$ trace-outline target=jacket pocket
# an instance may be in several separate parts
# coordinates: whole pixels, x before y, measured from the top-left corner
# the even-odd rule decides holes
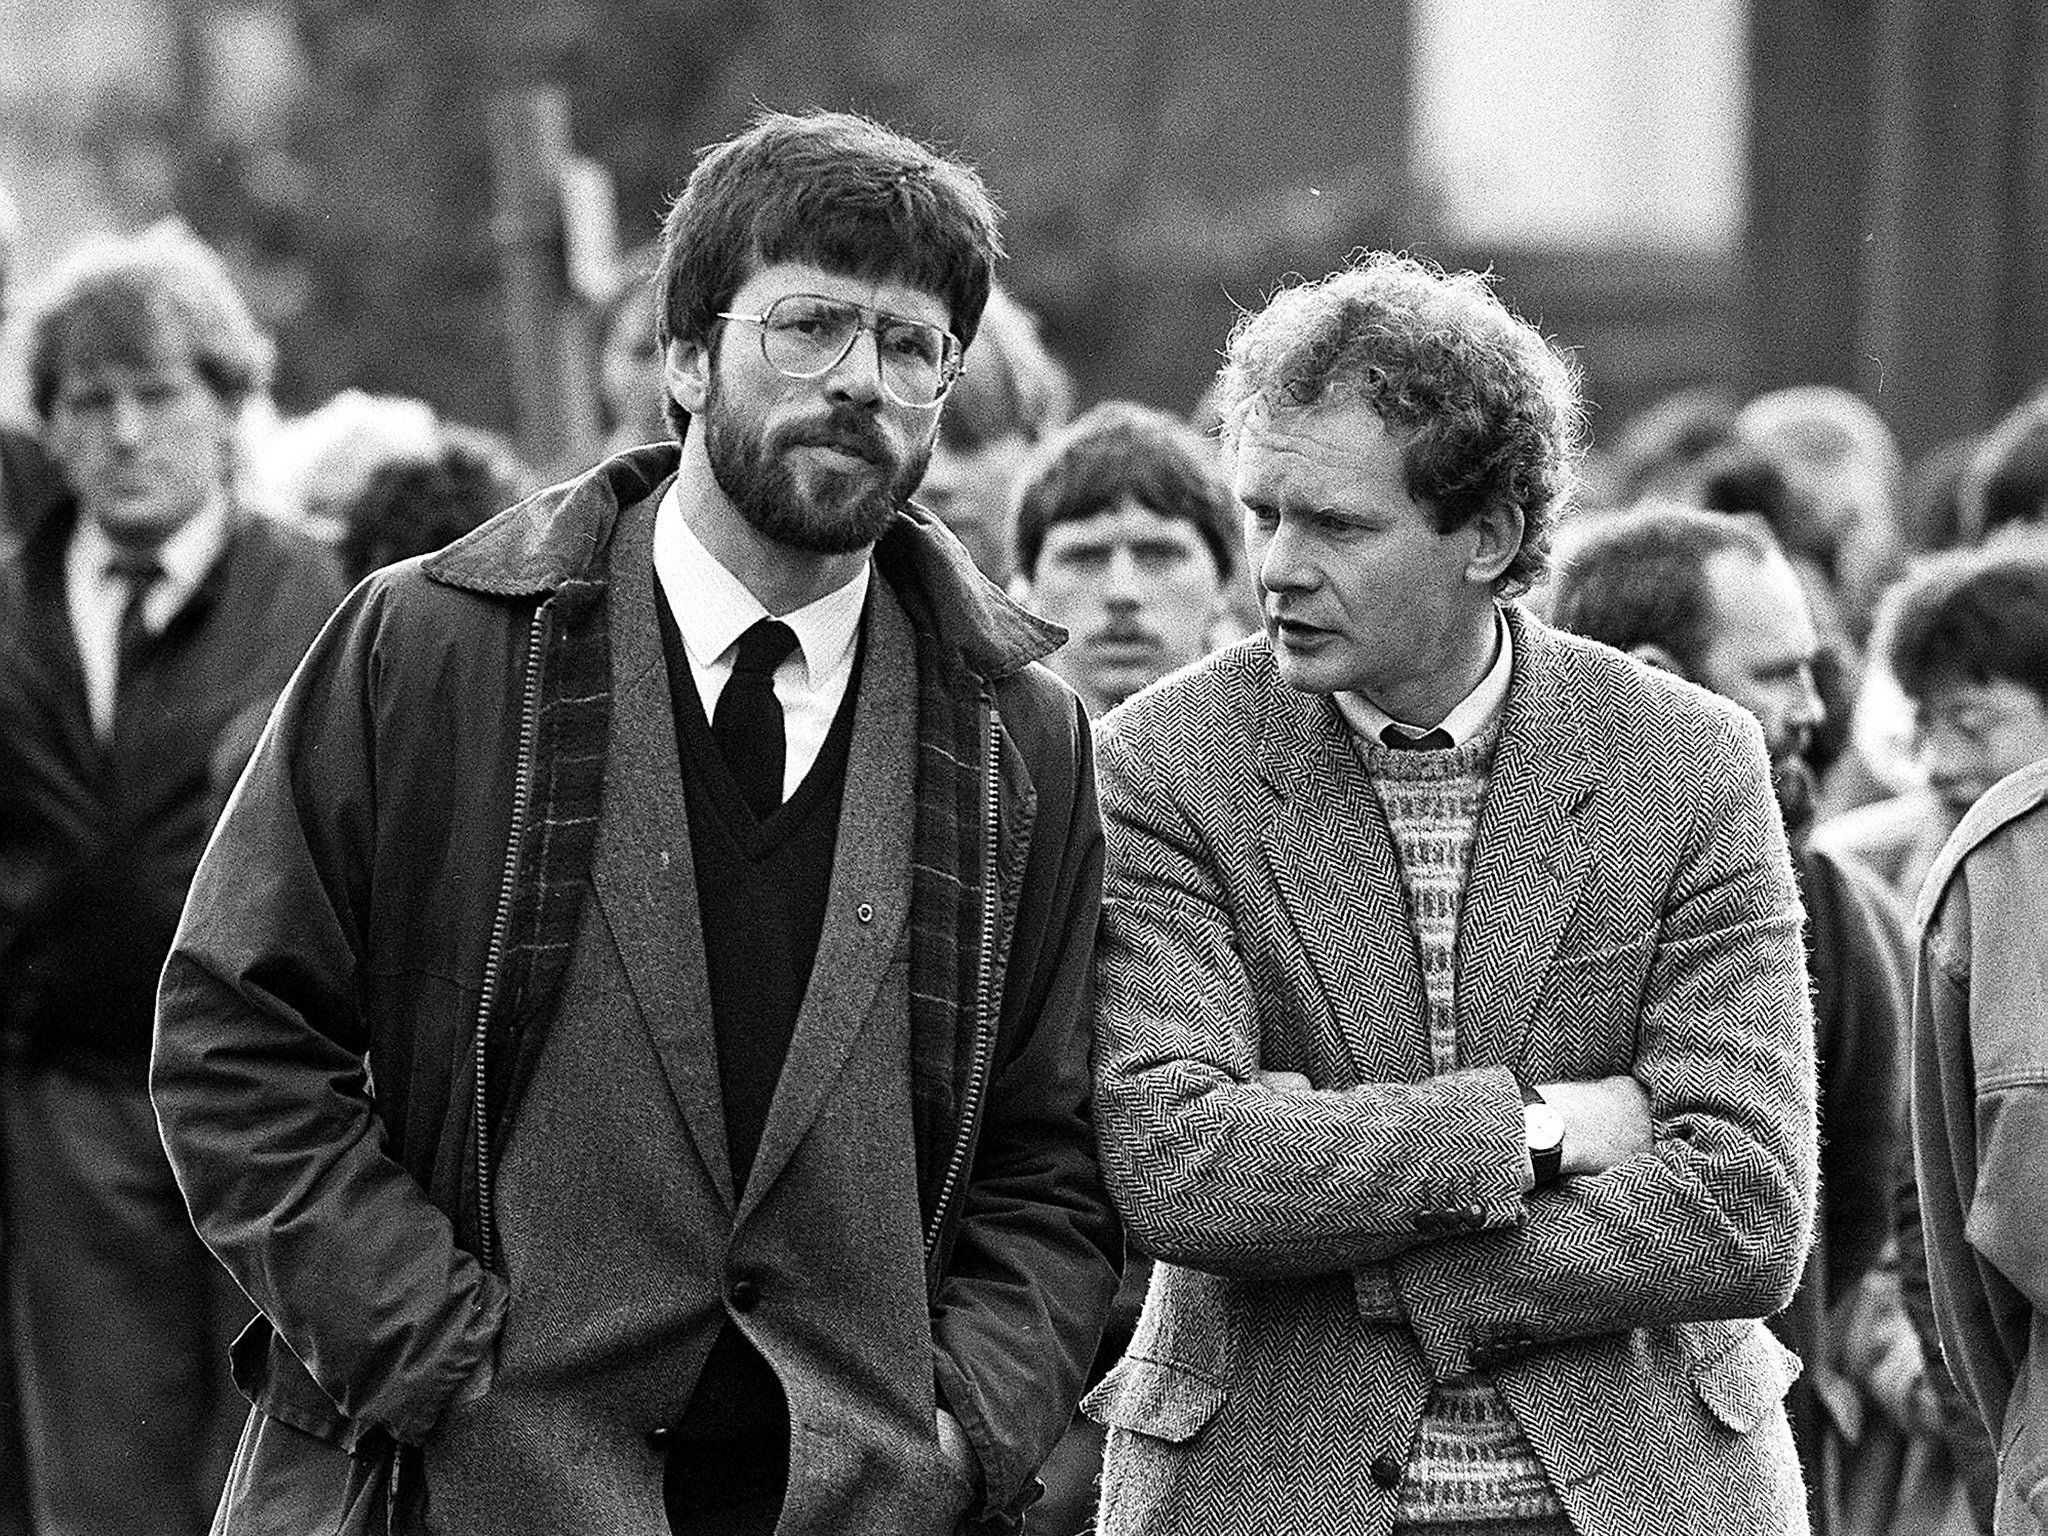
[[[1175,1444],[1187,1442],[1205,1428],[1222,1407],[1226,1397],[1223,1387],[1180,1364],[1127,1355],[1082,1401],[1082,1411],[1098,1423]]]
[[[355,1455],[333,1442],[305,1432],[258,1409],[251,1412],[233,1459],[210,1536],[391,1536],[390,1454]]]
[[[1696,1393],[1711,1415],[1725,1427],[1743,1434],[1753,1433],[1780,1404],[1802,1367],[1798,1357],[1780,1343],[1761,1323],[1751,1320],[1732,1324],[1727,1347],[1700,1359],[1691,1372]]]

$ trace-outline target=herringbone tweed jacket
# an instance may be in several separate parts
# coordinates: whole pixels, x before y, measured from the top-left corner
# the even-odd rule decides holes
[[[1098,745],[1110,863],[1099,967],[1098,1116],[1105,1170],[1135,1243],[1162,1259],[1132,1348],[1086,1405],[1109,1429],[1102,1536],[1182,1532],[1384,1536],[1431,1380],[1489,1369],[1583,1536],[1738,1536],[1806,1530],[1802,1486],[1781,1403],[1798,1363],[1757,1320],[1786,1304],[1809,1245],[1815,1174],[1815,1068],[1798,896],[1755,722],[1723,702],[1511,609],[1515,665],[1462,911],[1455,994],[1465,1065],[1432,1079],[1422,979],[1388,827],[1333,706],[1283,682],[1262,639],[1244,642],[1129,702],[1106,721]],[[1619,1167],[1529,1193],[1521,1095],[1510,1069],[1540,1083],[1633,1072],[1650,1095],[1657,1145]],[[1260,1068],[1304,1072],[1320,1092],[1283,1094],[1258,1085]]]

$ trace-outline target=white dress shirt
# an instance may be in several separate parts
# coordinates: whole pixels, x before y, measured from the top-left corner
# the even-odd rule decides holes
[[[773,674],[774,690],[783,712],[786,745],[783,797],[786,802],[817,759],[850,683],[871,568],[866,562],[845,585],[787,614],[772,615],[730,570],[719,562],[688,527],[673,484],[657,506],[652,554],[658,587],[677,624],[707,721],[715,717],[717,701],[734,668],[740,636],[764,616],[778,618],[795,633],[798,643]]]
[[[1436,727],[1450,735],[1453,747],[1462,747],[1480,733],[1501,712],[1511,683],[1513,656],[1511,630],[1496,606],[1497,651],[1494,662],[1479,683]],[[1383,728],[1392,723],[1411,735],[1419,735],[1430,729],[1394,719],[1360,693],[1342,691],[1336,695],[1337,706],[1355,736],[1380,742]]]
[[[68,610],[86,684],[89,709],[96,733],[103,738],[111,734],[115,709],[120,628],[130,585],[112,569],[122,552],[91,517],[79,517],[66,556],[66,586]],[[223,500],[189,517],[155,552],[164,574],[144,596],[142,624],[151,635],[161,633],[206,579],[227,543],[228,507]]]

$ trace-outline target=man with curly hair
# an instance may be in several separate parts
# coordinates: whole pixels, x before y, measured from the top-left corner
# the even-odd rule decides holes
[[[1265,631],[1112,711],[1097,736],[1109,854],[1099,972],[1097,1103],[1104,1171],[1136,1245],[1161,1260],[1132,1348],[1086,1404],[1110,1429],[1100,1524],[1104,1536],[1188,1530],[1357,1536],[1595,1536],[1684,1531],[1804,1532],[1805,1498],[1781,1400],[1798,1365],[1761,1323],[1792,1294],[1810,1237],[1816,1159],[1813,1036],[1796,889],[1757,722],[1721,699],[1544,625],[1512,600],[1540,576],[1577,453],[1578,411],[1568,365],[1476,277],[1377,254],[1328,279],[1287,289],[1234,332],[1219,390],[1248,557],[1263,594]]]

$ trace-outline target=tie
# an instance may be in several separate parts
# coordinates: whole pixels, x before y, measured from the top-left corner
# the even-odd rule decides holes
[[[116,675],[117,687],[125,686],[134,675],[143,649],[151,636],[145,620],[145,606],[149,595],[166,574],[155,555],[122,552],[109,558],[107,572],[127,587],[118,629]]]
[[[796,635],[788,626],[772,619],[760,619],[741,636],[734,671],[718,698],[711,732],[756,819],[765,820],[781,806],[785,761],[784,723],[781,706],[773,690],[773,672],[797,645]]]
[[[1389,723],[1380,731],[1380,739],[1387,748],[1408,751],[1444,751],[1453,748],[1455,743],[1451,735],[1440,727],[1423,732],[1415,732],[1395,723]]]

